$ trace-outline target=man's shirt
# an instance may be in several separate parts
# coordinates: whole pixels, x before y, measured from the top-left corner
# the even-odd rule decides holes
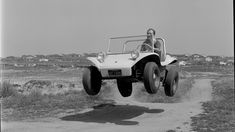
[[[142,45],[141,50],[142,51],[150,51],[153,49],[149,47],[153,47],[152,46],[151,42],[152,43],[149,39],[147,39],[142,43],[147,45]],[[161,44],[160,42],[156,40],[154,44],[154,48],[156,48],[160,50]],[[150,46],[147,46],[148,45]]]

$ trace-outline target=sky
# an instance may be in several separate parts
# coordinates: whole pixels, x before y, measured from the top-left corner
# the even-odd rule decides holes
[[[233,0],[1,0],[1,47],[1,57],[11,56],[32,55],[42,54],[46,55],[51,54],[64,54],[75,53],[79,54],[106,51],[108,42],[108,38],[118,36],[140,35],[145,34],[148,28],[155,28],[157,37],[163,37],[166,41],[166,49],[168,53],[177,54],[192,54],[197,53],[205,55],[213,55],[234,56],[234,45]]]

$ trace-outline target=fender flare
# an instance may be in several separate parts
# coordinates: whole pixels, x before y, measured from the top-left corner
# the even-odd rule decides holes
[[[94,66],[98,68],[99,70],[100,66],[100,62],[95,58],[97,57],[87,57],[87,61],[88,59],[91,63],[92,64],[88,66],[90,67],[91,66]]]

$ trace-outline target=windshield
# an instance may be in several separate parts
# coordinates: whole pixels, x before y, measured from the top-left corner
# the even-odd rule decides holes
[[[108,53],[130,53],[132,51],[136,50],[140,50],[141,46],[145,40],[146,39],[146,35],[141,35],[137,36],[132,36],[120,37],[110,38],[108,48]]]

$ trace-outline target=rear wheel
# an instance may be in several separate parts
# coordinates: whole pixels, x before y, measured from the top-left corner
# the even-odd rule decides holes
[[[123,97],[127,97],[131,95],[132,91],[132,82],[126,81],[128,80],[121,79],[117,79],[117,83],[118,89],[120,93]]]
[[[83,74],[82,82],[85,90],[88,95],[97,95],[99,92],[101,88],[101,84],[102,78],[101,74],[97,68],[93,66],[90,67],[86,69],[85,70]]]
[[[154,62],[149,62],[145,65],[144,72],[144,84],[145,88],[148,93],[153,94],[157,92],[160,86],[160,72],[158,67],[156,63]]]
[[[167,73],[164,87],[165,93],[166,95],[171,97],[175,95],[177,88],[178,90],[179,75],[178,71],[172,68],[170,68]]]

